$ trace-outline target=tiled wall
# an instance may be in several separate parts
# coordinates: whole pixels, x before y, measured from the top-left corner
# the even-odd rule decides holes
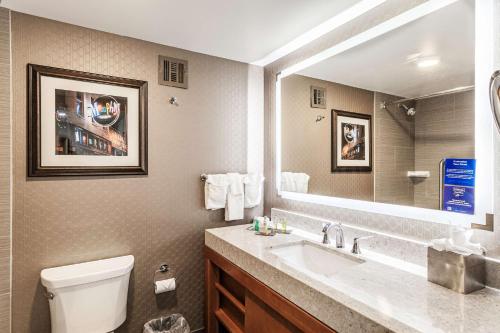
[[[83,28],[13,12],[12,21],[14,146],[13,293],[13,331],[17,333],[33,332],[44,333],[50,330],[48,302],[43,295],[39,277],[42,268],[128,254],[133,254],[136,260],[130,283],[127,323],[116,332],[141,332],[143,324],[149,319],[174,312],[184,313],[193,330],[202,327],[204,290],[203,255],[204,229],[228,225],[223,220],[223,211],[206,211],[203,207],[203,186],[199,174],[234,171],[245,172],[247,167],[247,99],[249,65]],[[149,175],[142,177],[109,177],[46,179],[26,179],[26,63],[39,64],[149,81]],[[189,90],[157,85],[157,61],[160,54],[189,60]],[[179,284],[176,292],[155,296],[152,284],[153,273],[162,262],[170,263]],[[180,105],[176,108],[168,103],[170,96],[177,96]],[[248,217],[261,213],[261,207],[247,212]],[[252,68],[252,77],[261,77],[255,73]]]
[[[299,75],[292,75],[282,80],[282,104],[283,108],[282,117],[282,171],[303,172],[310,176],[309,187],[309,193],[368,200],[373,200],[373,172],[350,173],[346,172],[338,173],[331,173],[331,110],[334,109],[369,114],[373,114],[373,92],[326,81],[311,78]],[[311,85],[326,88],[327,102],[326,108],[310,108],[310,89]],[[321,121],[316,123],[317,115],[326,117]]]
[[[0,332],[10,332],[10,299],[11,295],[10,284],[10,254],[11,241],[10,237],[11,211],[11,203],[10,194],[11,190],[10,181],[11,176],[10,157],[11,148],[10,145],[10,133],[11,129],[10,112],[10,15],[8,10],[0,7]]]
[[[439,161],[445,158],[474,158],[474,90],[470,91],[419,100],[416,104],[415,127],[415,170],[430,171],[430,177],[422,180],[415,182],[415,206],[434,209],[439,209]]]
[[[414,125],[414,119],[407,116],[395,105],[390,103],[401,98],[399,97],[376,92],[374,102],[374,145],[375,197],[375,202],[409,205],[413,205],[414,201],[413,186],[412,180],[407,177],[407,171],[414,170],[415,158],[414,154],[415,150],[414,137],[415,126]],[[384,101],[388,107],[384,108],[380,106]]]

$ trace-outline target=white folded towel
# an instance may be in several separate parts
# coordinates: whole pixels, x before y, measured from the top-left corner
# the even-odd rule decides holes
[[[262,199],[262,185],[265,178],[260,174],[254,173],[250,173],[244,177],[244,208],[251,208],[255,207],[259,205]]]
[[[310,177],[310,176],[304,173],[297,173],[296,175],[295,173],[295,178],[296,188],[297,192],[302,193],[308,193],[308,184]]]
[[[207,175],[205,183],[205,207],[212,210],[225,208],[226,204],[228,186],[229,184],[229,180],[228,175],[224,174],[215,174],[211,175]]]
[[[228,189],[225,213],[225,220],[228,221],[236,220],[240,220],[244,218],[244,189],[243,180],[244,176],[238,173],[228,173],[227,176],[228,177],[229,189]]]
[[[472,243],[470,239],[472,235],[472,230],[466,230],[462,228],[455,228],[451,233],[449,238],[433,239],[430,243],[431,247],[438,251],[448,251],[453,252],[464,255],[469,255],[473,254],[480,255],[484,254],[487,251],[478,243]]]
[[[308,193],[308,184],[310,176],[304,173],[282,172],[281,187],[282,191],[296,192],[301,193]]]
[[[282,172],[281,177],[281,187],[282,191],[296,192],[296,187],[295,185],[293,173],[289,172]]]

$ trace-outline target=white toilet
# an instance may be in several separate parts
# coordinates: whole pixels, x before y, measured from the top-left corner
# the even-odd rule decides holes
[[[41,275],[42,285],[47,288],[50,307],[52,333],[104,333],[111,332],[120,326],[125,321],[128,289],[130,273],[134,265],[134,259],[132,255],[119,257],[83,263],[46,269],[42,270]]]

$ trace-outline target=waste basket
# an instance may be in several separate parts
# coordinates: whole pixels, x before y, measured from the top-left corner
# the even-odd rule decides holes
[[[190,333],[190,328],[188,323],[186,319],[180,314],[173,314],[168,316],[163,316],[159,318],[148,321],[144,326],[143,333]]]

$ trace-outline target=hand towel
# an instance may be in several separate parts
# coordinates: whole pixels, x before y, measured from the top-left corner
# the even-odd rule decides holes
[[[310,176],[304,173],[282,172],[281,187],[282,191],[296,192],[301,193],[308,193],[308,184]]]
[[[260,174],[254,173],[250,173],[244,177],[244,208],[251,208],[255,207],[259,205],[262,199],[262,185],[265,178]]]
[[[228,189],[226,205],[225,210],[225,220],[228,221],[236,220],[240,220],[244,218],[244,193],[243,176],[238,173],[228,173],[227,177],[229,185]]]
[[[294,175],[294,179],[296,188],[296,192],[301,193],[308,193],[308,184],[310,177],[310,176],[304,173],[297,173],[295,174]]]
[[[205,183],[205,205],[206,209],[212,210],[225,208],[226,204],[227,194],[228,184],[229,186],[228,177],[226,174],[214,174],[212,175],[207,175]]]
[[[293,177],[294,179],[293,173],[289,172],[282,172],[281,177],[281,190],[284,191],[292,192],[296,192],[295,181],[294,183]]]

